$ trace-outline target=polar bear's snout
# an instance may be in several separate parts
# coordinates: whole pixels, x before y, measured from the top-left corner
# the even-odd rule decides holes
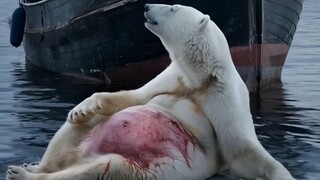
[[[147,10],[144,14],[144,15],[146,19],[146,23],[149,23],[153,25],[158,25],[157,21],[156,21],[150,16],[151,15],[147,13]]]
[[[147,12],[151,9],[150,8],[149,4],[146,4],[145,7],[145,12]]]
[[[145,8],[144,17],[146,18],[146,22],[144,23],[154,25],[158,25],[158,23],[154,18],[152,15],[152,13],[150,11],[151,8],[149,4],[147,4],[143,7]]]
[[[173,18],[173,16],[175,13],[178,7],[179,6],[174,5],[158,4],[146,4],[145,6],[145,10],[144,15],[146,19],[145,23],[145,27],[155,34],[155,35],[159,35],[163,33],[162,32],[166,31],[171,25],[171,21],[175,21],[171,19]]]

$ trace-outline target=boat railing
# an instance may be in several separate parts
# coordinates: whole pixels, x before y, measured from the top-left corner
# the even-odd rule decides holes
[[[46,32],[63,28],[75,22],[88,17],[96,14],[101,13],[118,8],[127,4],[132,3],[139,1],[140,0],[120,0],[115,3],[106,5],[100,8],[93,10],[82,15],[71,18],[66,21],[58,23],[53,26],[43,27],[35,29],[31,28],[26,29],[25,32],[34,33],[39,31],[44,32]],[[42,0],[44,1],[39,1],[39,3],[42,2],[48,2],[51,0]],[[35,4],[37,3],[33,3],[33,5]],[[26,5],[30,5],[32,4],[28,4]]]
[[[44,2],[51,1],[49,0],[20,0],[20,3],[24,5],[25,6],[31,6],[44,3]]]
[[[82,16],[80,16],[72,20],[77,20],[82,19],[88,16],[92,16],[91,15],[99,13],[108,11],[125,5],[129,3],[132,3],[137,1],[139,0],[122,0],[113,4],[109,5],[103,7],[92,11]]]

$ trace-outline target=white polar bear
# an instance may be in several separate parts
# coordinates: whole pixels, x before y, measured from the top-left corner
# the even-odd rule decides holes
[[[236,70],[231,58],[227,42],[222,32],[208,16],[191,7],[176,5],[147,4],[145,15],[147,20],[145,26],[161,39],[172,60],[171,65],[155,78],[139,89],[112,93],[95,93],[74,108],[68,115],[68,121],[64,124],[51,141],[39,165],[10,166],[7,171],[7,179],[25,180],[68,179],[86,180],[92,179],[205,179],[227,167],[239,178],[281,180],[294,179],[281,163],[275,160],[262,146],[257,139],[249,107],[249,95],[246,87]]]

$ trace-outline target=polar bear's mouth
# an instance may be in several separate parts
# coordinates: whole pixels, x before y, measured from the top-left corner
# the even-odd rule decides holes
[[[148,16],[146,12],[145,11],[144,15],[146,19],[146,21],[144,22],[152,24],[153,25],[158,25],[158,23],[150,17]]]

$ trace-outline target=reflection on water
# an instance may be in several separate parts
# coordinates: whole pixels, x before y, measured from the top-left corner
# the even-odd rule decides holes
[[[81,85],[72,83],[61,76],[38,70],[26,70],[23,63],[11,63],[11,68],[8,72],[12,75],[12,79],[8,82],[8,87],[1,86],[0,97],[2,100],[0,103],[0,134],[1,138],[0,153],[0,175],[3,175],[5,168],[8,164],[18,164],[26,161],[29,162],[39,160],[52,136],[65,120],[66,115],[70,109],[84,98],[96,91],[102,91],[103,87],[88,85]],[[297,107],[290,104],[297,100],[291,99],[283,84],[279,84],[270,91],[259,96],[251,96],[252,113],[254,118],[259,139],[268,151],[278,159],[285,164],[298,179],[316,179],[320,168],[318,153],[320,153],[319,124],[316,120],[312,121],[308,114],[317,113],[319,116],[319,109]]]
[[[100,87],[90,87],[82,85],[74,85],[67,83],[61,76],[38,70],[26,70],[23,63],[12,63],[9,72],[13,77],[4,87],[1,83],[0,97],[3,101],[0,101],[0,136],[5,138],[0,139],[0,164],[1,172],[3,172],[4,168],[8,163],[21,162],[28,158],[37,160],[43,154],[44,150],[52,136],[65,120],[66,115],[71,108],[85,97],[90,95],[95,91],[101,91]]]
[[[252,110],[258,136],[265,148],[278,159],[285,164],[297,179],[320,180],[320,108],[319,104],[320,88],[320,73],[319,69],[320,47],[319,24],[317,25],[320,16],[317,12],[319,8],[317,0],[310,0],[305,2],[301,20],[283,72],[283,83],[277,85],[269,91],[264,93],[259,97],[251,96]],[[59,75],[33,69],[26,69],[22,48],[14,49],[8,45],[8,38],[9,30],[6,24],[6,19],[17,5],[9,0],[0,0],[0,6],[0,180],[4,177],[5,168],[9,164],[15,164],[39,160],[52,136],[65,120],[68,111],[76,104],[86,97],[97,91],[104,91],[103,87],[92,85],[81,85],[73,83]]]
[[[319,156],[320,150],[320,133],[316,130],[320,124],[319,119],[320,109],[299,107],[290,104],[296,100],[290,98],[291,94],[288,94],[283,84],[277,84],[272,90],[264,93],[260,97],[251,97],[251,101],[256,101],[251,104],[252,113],[256,127],[257,134],[260,141],[267,150],[284,164],[297,179],[319,179],[320,175],[320,160]],[[305,114],[313,114],[310,118]]]

